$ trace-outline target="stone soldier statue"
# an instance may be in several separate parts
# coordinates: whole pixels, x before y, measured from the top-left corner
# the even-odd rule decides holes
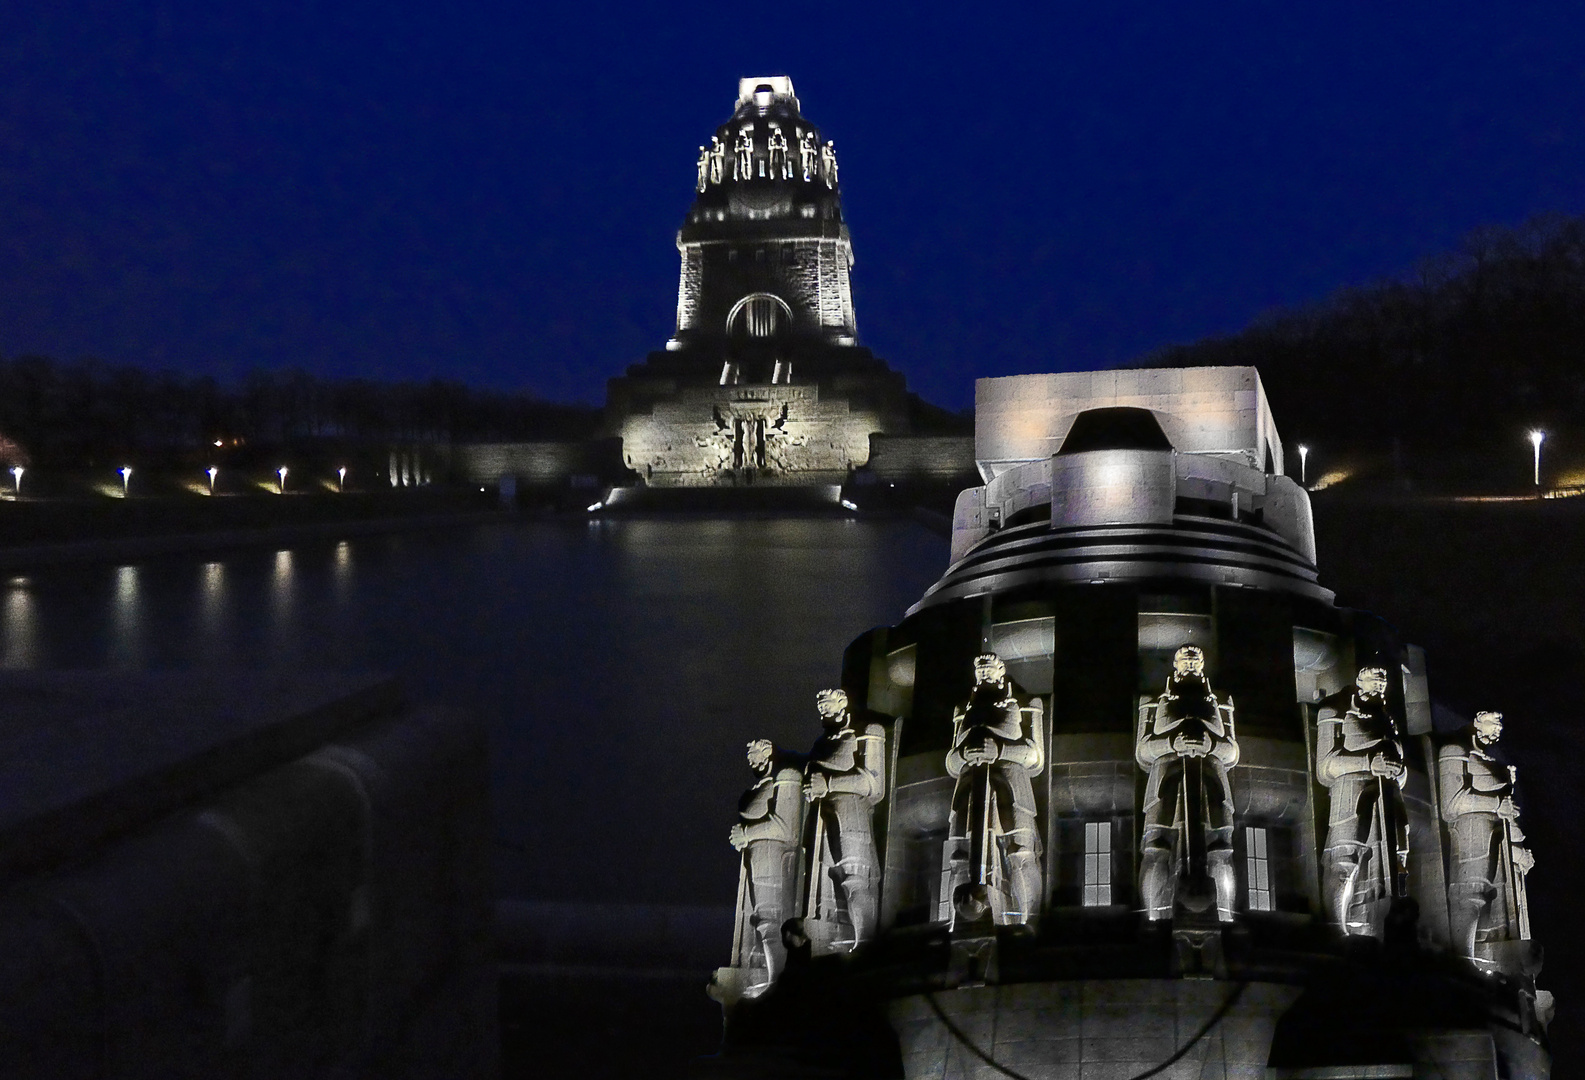
[[[745,180],[752,178],[753,171],[754,144],[750,127],[743,127],[734,145],[735,154],[734,179]]]
[[[873,722],[860,727],[851,713],[846,692],[830,688],[817,694],[817,707],[824,730],[809,755],[803,789],[815,821],[813,841],[809,851],[809,889],[805,920],[833,921],[821,907],[827,877],[842,894],[856,945],[872,937],[877,911],[877,881],[879,873],[872,823],[873,808],[885,795],[885,733],[881,725]]]
[[[696,169],[696,190],[701,193],[707,191],[711,159],[711,153],[706,147],[700,146]]]
[[[719,184],[723,181],[724,173],[725,146],[718,137],[712,135],[709,155],[710,159],[709,178],[711,183]]]
[[[1197,913],[1214,906],[1219,922],[1232,921],[1236,902],[1236,882],[1233,864],[1234,814],[1228,772],[1240,760],[1231,699],[1219,702],[1206,678],[1204,651],[1188,644],[1175,651],[1172,671],[1158,700],[1142,706],[1136,744],[1136,763],[1148,773],[1143,810],[1142,851],[1140,887],[1148,919],[1170,919],[1182,884],[1184,906]]]
[[[1484,711],[1476,715],[1471,725],[1445,743],[1437,754],[1441,813],[1448,826],[1452,853],[1449,889],[1453,944],[1466,956],[1473,957],[1481,917],[1500,892],[1506,894],[1506,917],[1511,920],[1507,936],[1529,938],[1528,913],[1524,876],[1534,865],[1532,854],[1519,844],[1525,839],[1517,824],[1519,812],[1514,802],[1514,775],[1511,767],[1500,764],[1490,755],[1502,733],[1502,714]]]
[[[1351,918],[1372,834],[1381,846],[1375,860],[1383,894],[1396,899],[1408,896],[1408,821],[1402,790],[1407,774],[1401,723],[1389,710],[1387,701],[1388,675],[1385,668],[1370,666],[1359,669],[1354,690],[1335,695],[1321,706],[1317,719],[1316,778],[1330,790],[1331,809],[1324,854],[1327,900],[1332,919],[1348,933],[1359,932],[1359,922]]]
[[[777,179],[790,179],[792,174],[791,166],[788,154],[789,146],[785,136],[780,128],[775,128],[768,141],[768,166],[771,177]]]
[[[834,140],[828,140],[821,148],[821,174],[827,188],[835,188],[838,184],[838,167],[834,149]]]
[[[816,136],[813,131],[804,133],[799,142],[799,152],[802,177],[803,181],[808,182],[814,179],[819,154],[816,144]]]
[[[747,760],[757,779],[739,799],[739,822],[732,826],[728,840],[742,855],[734,965],[754,971],[748,982],[747,995],[756,995],[777,978],[786,963],[781,931],[783,923],[793,916],[803,805],[801,794],[803,771],[785,756],[777,753],[770,741],[761,739],[748,743]]]
[[[955,920],[977,921],[991,911],[1000,923],[1022,925],[1036,914],[1042,892],[1041,849],[1031,778],[1044,768],[1043,711],[1037,698],[1029,724],[1002,660],[994,653],[985,653],[973,660],[974,684],[967,701],[953,711],[953,742],[946,758],[947,771],[955,780],[944,858]]]

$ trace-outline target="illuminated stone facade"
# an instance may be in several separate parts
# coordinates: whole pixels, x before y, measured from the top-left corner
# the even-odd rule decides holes
[[[952,434],[952,419],[908,394],[902,377],[858,344],[850,275],[854,254],[841,206],[838,162],[833,143],[803,117],[789,78],[777,77],[742,79],[734,114],[699,151],[695,172],[695,200],[676,239],[681,258],[675,332],[665,347],[609,384],[606,430],[622,438],[624,464],[652,487],[841,484],[868,461],[870,435]]]
[[[874,812],[879,898],[873,937],[809,934],[802,921],[823,878],[806,822],[799,887],[784,905],[785,974],[771,985],[749,979],[740,956],[713,984],[729,1011],[724,1071],[746,1075],[904,1075],[910,1080],[1167,1076],[1262,1079],[1442,1076],[1473,1080],[1547,1078],[1551,994],[1537,986],[1541,951],[1531,938],[1525,880],[1537,863],[1525,841],[1513,770],[1499,759],[1500,714],[1434,715],[1424,653],[1381,619],[1340,605],[1318,579],[1308,492],[1282,473],[1281,442],[1253,367],[1046,375],[980,380],[976,437],[983,483],[958,496],[949,568],[898,624],[869,631],[848,646],[840,668],[850,710],[884,737],[892,763]]]

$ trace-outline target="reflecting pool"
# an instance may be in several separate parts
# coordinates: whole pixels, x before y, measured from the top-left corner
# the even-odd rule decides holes
[[[53,568],[0,579],[0,667],[45,669],[316,668],[376,670],[399,674],[416,700],[449,703],[484,716],[490,728],[500,892],[530,898],[719,903],[735,889],[736,857],[725,841],[740,790],[748,783],[743,744],[759,736],[805,750],[818,732],[813,693],[837,680],[845,644],[868,627],[897,621],[944,568],[947,541],[911,521],[819,518],[663,518],[525,522],[369,538],[283,550],[162,558],[134,565]]]

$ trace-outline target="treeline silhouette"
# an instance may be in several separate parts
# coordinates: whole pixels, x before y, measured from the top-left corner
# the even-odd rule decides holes
[[[1317,305],[1268,313],[1240,333],[1162,349],[1141,360],[1146,365],[1257,365],[1284,434],[1298,441],[1326,439],[1332,445],[1374,450],[1388,444],[1469,448],[1509,446],[1529,428],[1540,427],[1554,433],[1581,427],[1585,414],[1585,218],[1554,216],[1535,219],[1515,229],[1484,228],[1470,235],[1456,251],[1425,261],[1405,279],[1346,289]]]
[[[330,380],[299,370],[255,372],[233,387],[208,377],[191,377],[87,360],[65,364],[39,355],[0,360],[0,455],[28,464],[81,467],[130,457],[174,459],[213,446],[216,441],[262,447],[290,447],[328,441],[363,444],[579,439],[592,434],[599,413],[593,407],[550,403],[526,394],[474,389],[449,381],[382,383],[362,379]]]

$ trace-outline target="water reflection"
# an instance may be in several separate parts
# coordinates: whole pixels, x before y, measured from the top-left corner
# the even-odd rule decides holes
[[[0,637],[4,644],[0,659],[0,667],[11,669],[34,667],[39,661],[39,632],[37,603],[29,588],[31,582],[25,577],[14,577],[5,586],[4,619],[3,633]]]
[[[142,666],[144,658],[142,630],[142,602],[140,590],[140,567],[128,565],[116,568],[114,582],[109,655],[109,666],[116,668],[134,668]]]
[[[351,543],[342,540],[335,548],[333,560],[335,593],[338,606],[344,606],[348,603],[351,594],[353,561]]]
[[[198,584],[197,652],[208,662],[213,663],[224,659],[229,652],[230,634],[226,619],[228,603],[226,564],[221,562],[206,562],[200,569]]]
[[[138,567],[52,569],[31,574],[31,587],[3,586],[5,667],[280,668],[292,666],[399,673],[413,698],[466,710],[488,721],[497,830],[524,854],[502,856],[500,888],[513,895],[625,895],[656,901],[715,902],[735,886],[736,858],[719,837],[745,780],[742,745],[761,735],[802,751],[816,735],[813,692],[839,678],[843,647],[866,628],[899,619],[944,565],[945,542],[910,523],[819,519],[540,521],[286,549],[155,560]],[[567,831],[626,837],[624,860],[594,860],[571,884],[543,870],[563,857]]]

